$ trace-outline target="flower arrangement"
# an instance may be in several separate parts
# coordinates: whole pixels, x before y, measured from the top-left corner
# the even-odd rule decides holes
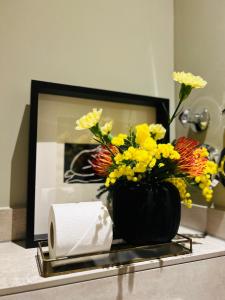
[[[209,154],[206,148],[200,146],[199,142],[189,138],[181,137],[174,141],[174,143],[164,143],[163,141],[166,131],[164,127],[160,124],[139,124],[130,129],[128,134],[121,133],[115,136],[112,135],[112,120],[103,126],[99,126],[102,113],[102,109],[92,109],[94,110],[76,121],[76,130],[88,129],[92,132],[94,140],[101,144],[100,150],[94,157],[92,161],[92,167],[97,174],[105,178],[105,185],[102,192],[109,190],[120,184],[134,184],[140,186],[146,186],[154,182],[158,182],[167,181],[176,186],[179,191],[182,202],[189,208],[192,206],[191,196],[187,189],[188,185],[193,185],[200,188],[206,201],[210,201],[213,193],[212,186],[212,176],[217,173],[217,165],[208,158]],[[179,96],[179,102],[175,111],[169,121],[169,125],[177,115],[180,105],[190,94],[192,89],[199,88],[203,88],[207,83],[201,77],[192,75],[191,73],[177,72],[173,72],[173,79],[181,84]]]

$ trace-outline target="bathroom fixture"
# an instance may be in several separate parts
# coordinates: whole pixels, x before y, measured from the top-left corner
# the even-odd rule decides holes
[[[209,125],[210,117],[208,110],[209,109],[204,108],[202,112],[198,113],[193,113],[190,109],[186,109],[182,112],[180,113],[179,118],[180,122],[185,126],[186,126],[191,123],[191,127],[193,131],[198,132],[205,131]]]

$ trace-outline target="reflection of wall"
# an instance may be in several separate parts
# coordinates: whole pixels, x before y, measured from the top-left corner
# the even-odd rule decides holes
[[[225,1],[197,0],[175,0],[175,69],[189,71],[203,76],[208,82],[206,88],[197,91],[193,91],[191,97],[184,106],[188,108],[192,108],[196,111],[205,107],[209,109],[211,117],[211,122],[207,131],[200,134],[193,134],[193,132],[186,130],[177,121],[177,135],[188,135],[207,143],[221,150],[225,146],[224,142],[225,128],[225,117],[220,113],[225,106],[225,15]],[[219,201],[225,208],[225,189],[222,185],[216,188],[215,196],[215,200],[218,205]],[[199,198],[199,195],[196,195],[196,202]]]
[[[30,93],[30,80],[34,79],[76,85],[157,96],[173,99],[173,84],[170,78],[173,67],[173,0],[146,0],[138,1],[132,0],[116,1],[95,0],[97,1],[69,0],[64,1],[58,0],[22,0],[18,1],[10,0],[1,0],[0,5],[0,32],[1,36],[0,59],[1,70],[0,75],[0,133],[1,141],[0,172],[0,206],[9,206],[10,200],[10,182],[11,174],[15,171],[11,165],[12,157],[20,162],[23,157],[14,155],[15,146],[27,131],[23,131],[19,136],[19,131],[26,105],[29,101]],[[13,205],[25,205],[25,193],[17,197],[15,188]],[[23,144],[24,150],[19,153],[25,154],[26,144]],[[24,158],[28,157],[24,154]]]

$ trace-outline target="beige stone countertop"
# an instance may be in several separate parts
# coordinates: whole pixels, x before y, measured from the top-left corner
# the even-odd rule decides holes
[[[200,260],[222,256],[225,256],[225,241],[209,236],[202,238],[193,238],[193,253],[185,255],[176,256],[160,259],[156,259],[134,263],[128,266],[112,267],[85,271],[45,278],[41,277],[38,270],[35,255],[36,257],[36,249],[25,249],[17,244],[12,242],[4,242],[0,243],[0,296],[39,289],[56,286],[57,286],[106,277],[136,271],[142,271],[150,269],[158,268]],[[179,233],[184,234],[199,234],[199,232],[180,226]]]

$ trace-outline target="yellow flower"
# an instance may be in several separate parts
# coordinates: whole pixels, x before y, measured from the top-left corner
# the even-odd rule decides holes
[[[138,173],[142,173],[146,172],[147,166],[144,162],[138,162],[134,168],[133,169],[134,172]]]
[[[98,110],[95,107],[92,112],[90,112],[86,115],[85,115],[78,120],[76,121],[76,125],[75,129],[78,130],[88,129],[93,127],[98,123],[102,113],[102,109]]]
[[[134,154],[133,150],[136,150],[132,147],[129,147],[128,150],[124,151],[123,154],[123,159],[126,160],[132,160],[133,158],[133,154]]]
[[[149,127],[150,132],[154,139],[157,140],[163,139],[165,135],[166,131],[166,129],[160,124],[151,124]]]
[[[173,72],[173,79],[181,84],[183,84],[187,86],[189,86],[193,88],[204,88],[206,85],[208,83],[199,76],[196,76],[191,73],[179,72]]]
[[[209,156],[209,153],[205,147],[200,147],[202,148],[196,148],[198,149],[194,150],[193,154],[195,158],[202,157],[200,158],[207,157]]]
[[[195,180],[197,184],[198,182],[199,187],[202,191],[202,195],[205,197],[206,201],[211,201],[212,197],[213,197],[212,182],[210,179],[212,174],[213,175],[216,174],[218,170],[218,168],[217,164],[212,161],[207,161],[202,175],[196,177]]]
[[[156,162],[156,158],[153,158],[149,164],[149,167],[152,168],[155,166]]]
[[[117,165],[118,164],[123,160],[123,155],[120,153],[118,153],[114,158],[114,159]]]
[[[142,145],[143,148],[149,151],[152,151],[156,149],[157,148],[157,144],[155,140],[151,137],[147,137]]]
[[[101,131],[103,135],[106,135],[111,132],[112,128],[112,121],[105,123],[105,125],[101,127]]]
[[[210,175],[216,174],[218,170],[218,166],[215,162],[211,161],[208,160],[206,163],[204,170],[204,174],[212,174]]]
[[[110,186],[110,178],[107,178],[105,182],[105,186],[108,187]]]
[[[142,145],[143,145],[146,140],[146,139],[150,137],[150,133],[148,124],[146,123],[142,123],[144,124],[140,124],[135,127],[136,131],[136,138],[135,140],[137,144]]]
[[[141,149],[137,149],[137,151],[136,151],[134,159],[137,161],[142,162],[148,162],[150,157],[148,152],[145,150]]]
[[[116,146],[120,146],[124,145],[124,141],[127,137],[127,135],[125,134],[120,134],[117,136],[113,137],[111,143]]]
[[[173,160],[176,160],[180,158],[180,154],[175,150],[174,151],[174,146],[168,143],[169,144],[158,144],[158,147],[155,154],[156,158],[159,159],[163,157],[164,158],[169,158]]]
[[[180,196],[181,200],[187,208],[191,208],[192,206],[192,201],[190,197],[190,195],[187,191],[187,186],[185,182],[182,178],[178,178],[172,177],[174,178],[169,178],[165,180],[171,183],[178,189]]]

